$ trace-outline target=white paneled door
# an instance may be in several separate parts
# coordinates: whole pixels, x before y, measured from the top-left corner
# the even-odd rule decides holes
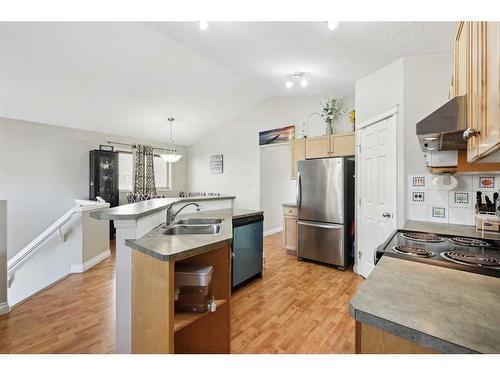
[[[357,252],[356,256],[357,272],[367,278],[375,266],[374,261],[376,249],[396,228],[397,188],[396,137],[396,116],[392,116],[358,130],[358,153],[357,158],[358,166],[357,180],[358,184],[358,205]]]

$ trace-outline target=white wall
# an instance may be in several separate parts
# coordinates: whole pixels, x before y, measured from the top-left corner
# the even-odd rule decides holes
[[[291,152],[289,144],[271,146],[261,147],[260,152],[260,208],[265,212],[264,229],[265,232],[277,232],[281,230],[283,226],[283,216],[282,203],[295,202],[295,180],[290,180],[291,166]]]
[[[401,114],[403,110],[402,106],[404,97],[403,80],[404,76],[403,73],[404,63],[403,59],[399,59],[388,65],[355,82],[355,96],[356,122],[361,123],[371,118],[387,109],[396,105],[400,106],[399,111]]]
[[[302,124],[311,112],[320,112],[322,97],[317,96],[290,96],[286,97],[271,97],[249,110],[242,113],[208,137],[194,144],[189,147],[188,184],[190,191],[213,191],[236,196],[235,207],[254,209],[260,208],[261,196],[260,180],[261,176],[259,159],[260,155],[258,140],[259,131],[271,129],[292,124],[296,126],[296,135],[300,138],[302,131]],[[210,174],[209,165],[209,157],[213,154],[224,154],[224,174]],[[316,117],[310,119],[309,126],[311,132],[321,131],[325,127],[320,119]],[[283,197],[278,204],[284,203],[289,197]],[[346,100],[347,104],[353,100]]]
[[[357,117],[357,122],[362,122],[396,105],[398,106],[398,131],[401,136],[400,147],[398,153],[402,158],[403,184],[398,189],[398,197],[404,197],[405,202],[402,206],[403,223],[406,219],[406,210],[408,201],[407,190],[407,175],[426,172],[425,159],[416,136],[416,123],[428,115],[447,101],[453,65],[453,54],[434,54],[436,55],[412,56],[399,59],[356,82],[355,100]]]
[[[420,121],[449,100],[448,98],[451,79],[453,68],[453,54],[434,54],[436,55],[415,56],[404,58],[404,114],[405,134],[404,138],[405,168],[406,175],[426,172],[425,159],[416,136],[416,123]]]
[[[144,143],[159,147],[166,147],[165,143],[147,141],[112,135],[10,119],[0,118],[0,198],[8,200],[8,254],[10,258],[73,206],[75,198],[87,199],[89,192],[89,151],[110,140],[128,143]],[[177,195],[179,190],[185,190],[187,183],[187,157],[185,147],[176,147],[184,156],[173,168],[173,195]]]

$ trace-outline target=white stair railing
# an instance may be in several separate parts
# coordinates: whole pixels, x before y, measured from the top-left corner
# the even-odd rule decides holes
[[[93,205],[91,206],[101,205],[104,207],[109,207],[109,204],[105,203],[101,198],[99,201],[76,200],[76,205],[69,210],[55,222],[8,261],[7,266],[8,287],[11,286],[15,269],[18,266],[32,254],[47,240],[55,233],[58,232],[60,240],[65,242],[65,236],[62,232],[62,228],[72,217],[75,213],[84,211],[83,207]]]

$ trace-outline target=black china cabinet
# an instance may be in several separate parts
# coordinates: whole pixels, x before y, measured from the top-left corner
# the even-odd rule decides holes
[[[94,200],[99,196],[113,207],[119,205],[119,192],[118,181],[119,177],[118,170],[118,152],[114,151],[96,150],[92,150],[90,153],[90,173],[89,196],[89,200]],[[112,239],[114,236],[114,227],[112,222],[110,222],[110,235]]]

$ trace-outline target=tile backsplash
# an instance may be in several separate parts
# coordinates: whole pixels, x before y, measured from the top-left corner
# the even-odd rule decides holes
[[[493,193],[499,191],[500,178],[500,174],[468,175],[453,175],[457,180],[457,186],[451,190],[442,190],[442,188],[432,183],[432,179],[437,175],[424,174],[419,175],[409,175],[408,180],[408,220],[413,220],[455,224],[474,225],[474,211],[476,192],[481,190],[483,197],[483,203],[485,195],[493,200]]]

